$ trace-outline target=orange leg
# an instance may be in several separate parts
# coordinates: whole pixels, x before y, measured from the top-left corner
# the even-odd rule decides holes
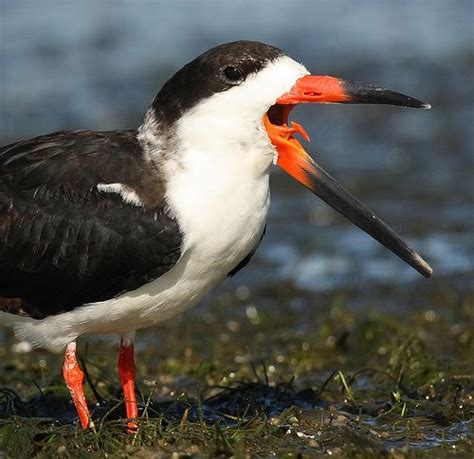
[[[135,380],[136,372],[134,360],[134,351],[133,340],[134,332],[121,336],[118,364],[119,377],[123,389],[127,418],[129,419],[128,426],[129,433],[135,433],[137,430],[137,424],[133,420],[138,417],[138,408],[135,387]]]
[[[76,358],[76,343],[74,342],[68,345],[66,349],[65,358],[63,368],[63,375],[67,386],[70,392],[82,426],[85,430],[90,425],[90,416],[82,385],[83,383],[84,374],[79,365]]]

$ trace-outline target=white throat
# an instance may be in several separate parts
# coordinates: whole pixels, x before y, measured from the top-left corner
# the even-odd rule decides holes
[[[200,245],[206,234],[215,234],[216,240],[222,240],[221,251],[240,244],[238,240],[243,239],[244,250],[252,250],[246,244],[255,244],[263,229],[267,213],[269,198],[268,182],[269,170],[276,157],[276,152],[263,125],[263,116],[281,95],[289,91],[298,79],[308,73],[305,68],[288,57],[284,56],[270,63],[258,73],[249,76],[244,83],[205,99],[189,110],[176,122],[174,134],[176,141],[176,159],[166,157],[165,166],[170,191],[168,197],[170,205],[177,215],[185,233],[190,235],[199,233]],[[229,239],[224,243],[223,238]]]
[[[181,147],[191,155],[209,156],[210,161],[215,161],[218,157],[233,155],[241,162],[241,167],[253,167],[256,173],[264,173],[273,162],[276,152],[270,141],[262,123],[263,116],[281,95],[289,91],[298,79],[309,72],[304,67],[288,57],[284,56],[270,63],[258,73],[249,76],[245,82],[213,96],[199,103],[183,115],[176,124],[176,135],[179,140]]]
[[[184,164],[198,156],[205,161],[214,162],[224,155],[235,155],[243,168],[246,164],[257,173],[264,173],[276,158],[276,150],[271,144],[262,123],[263,116],[279,97],[290,90],[298,79],[309,73],[305,67],[287,56],[283,56],[271,62],[260,71],[249,76],[244,83],[230,88],[201,101],[182,115],[176,123],[167,129],[172,130],[173,143],[172,147],[176,157],[166,159]],[[159,124],[152,111],[148,110],[143,124],[139,129],[139,140],[144,144],[148,144],[149,154],[156,160],[161,161],[164,149],[169,150],[170,146],[161,136]]]

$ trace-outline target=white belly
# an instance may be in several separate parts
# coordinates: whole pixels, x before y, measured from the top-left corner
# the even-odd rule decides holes
[[[97,335],[120,333],[147,327],[168,319],[193,306],[211,289],[226,278],[228,274],[259,242],[265,225],[269,201],[269,185],[268,174],[243,181],[240,177],[223,177],[222,183],[205,181],[191,193],[185,186],[177,183],[173,198],[179,206],[174,208],[185,235],[182,257],[170,271],[156,280],[114,299],[83,306],[72,311],[40,320],[8,315],[6,322],[14,328],[19,337],[36,345],[59,350],[81,335]],[[191,186],[190,176],[185,178]]]

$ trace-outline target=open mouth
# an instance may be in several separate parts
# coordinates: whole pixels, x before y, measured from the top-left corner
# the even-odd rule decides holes
[[[386,224],[362,203],[345,189],[308,155],[299,141],[295,138],[295,134],[300,134],[306,141],[310,140],[309,135],[299,123],[288,121],[289,114],[296,104],[303,103],[364,103],[397,105],[415,108],[430,108],[429,105],[407,96],[378,87],[345,81],[334,77],[309,75],[299,79],[290,91],[282,96],[268,110],[263,117],[263,124],[271,142],[275,147],[277,154],[277,165],[349,220],[367,233],[427,278],[431,277],[432,270],[428,263],[413,250]]]
[[[282,104],[276,103],[270,107],[264,116],[263,123],[266,130],[272,143],[276,148],[278,155],[277,164],[288,173],[305,186],[311,189],[311,184],[307,175],[310,171],[313,160],[306,152],[301,144],[294,136],[297,133],[301,135],[303,139],[309,142],[310,138],[308,134],[301,124],[292,121],[289,125],[288,117],[291,111],[295,106],[295,104]],[[305,164],[309,169],[305,172]]]
[[[263,120],[268,131],[275,132],[274,137],[281,137],[290,141],[295,133],[300,133],[306,141],[310,141],[310,137],[304,128],[299,123],[291,122],[291,126],[288,125],[288,118],[291,111],[295,106],[295,104],[281,104],[277,103],[277,104],[272,105],[265,115]]]
[[[288,118],[291,111],[295,106],[295,104],[277,104],[272,105],[265,115],[268,119],[268,122],[272,125],[283,135],[287,134],[291,136],[292,135],[297,132],[301,134],[305,140],[310,141],[309,136],[305,130],[300,124],[295,122],[291,122],[291,126],[288,126]]]
[[[270,107],[266,114],[270,122],[275,125],[279,125],[279,126],[288,124],[288,118],[289,114],[294,106],[295,105],[285,105],[276,103]]]

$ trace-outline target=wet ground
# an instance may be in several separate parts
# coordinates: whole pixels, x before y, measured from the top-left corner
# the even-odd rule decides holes
[[[142,419],[136,439],[127,438],[113,352],[96,343],[82,347],[83,366],[88,372],[87,395],[93,409],[95,431],[78,432],[74,413],[60,375],[60,357],[40,351],[22,354],[14,343],[1,351],[0,411],[6,416],[0,422],[0,444],[12,457],[35,454],[68,456],[132,454],[159,457],[176,452],[182,455],[263,456],[323,455],[376,457],[439,456],[471,457],[473,447],[474,389],[472,298],[460,297],[448,289],[434,296],[425,291],[418,295],[428,301],[431,309],[413,308],[411,313],[385,311],[383,302],[372,301],[370,306],[355,310],[347,306],[346,298],[354,296],[352,292],[316,295],[282,284],[257,290],[242,299],[242,291],[223,295],[206,305],[141,336],[137,358]],[[408,309],[414,300],[401,304]]]
[[[293,3],[279,3],[279,8],[258,8],[249,19],[243,3],[224,7],[217,2],[186,3],[186,16],[176,8],[159,9],[160,3],[140,2],[140,8],[124,2],[83,2],[89,8],[70,2],[0,1],[1,24],[0,143],[65,128],[114,129],[136,127],[147,104],[167,76],[199,52],[214,44],[238,38],[253,38],[279,45],[315,72],[380,84],[425,100],[434,106],[430,112],[378,106],[311,106],[296,109],[292,118],[302,123],[314,139],[307,149],[327,170],[410,241],[436,271],[431,281],[423,278],[278,171],[272,178],[272,208],[266,237],[249,267],[214,292],[197,308],[155,330],[142,333],[138,345],[139,382],[145,418],[134,442],[124,434],[113,352],[98,344],[82,344],[82,355],[90,376],[89,399],[96,403],[96,432],[76,432],[73,415],[60,378],[61,358],[42,351],[25,352],[8,332],[0,331],[0,449],[12,456],[34,454],[81,455],[102,454],[170,455],[174,450],[186,455],[317,454],[381,456],[472,456],[474,373],[474,286],[473,190],[474,155],[473,62],[472,2],[404,1],[382,8],[367,0],[351,10],[352,2],[300,2],[297,28]],[[210,7],[219,21],[209,19]]]

